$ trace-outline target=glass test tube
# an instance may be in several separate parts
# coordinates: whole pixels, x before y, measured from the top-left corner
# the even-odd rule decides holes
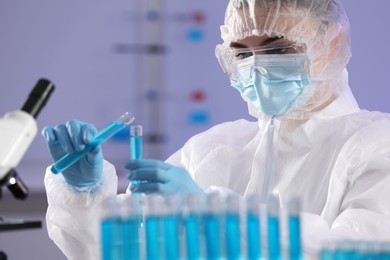
[[[143,159],[142,158],[142,154],[143,150],[142,143],[143,130],[141,125],[135,125],[130,127],[130,134],[131,160]]]
[[[206,211],[204,214],[204,229],[206,252],[206,259],[211,260],[220,259],[221,255],[221,249],[222,245],[221,240],[221,223],[222,205],[222,201],[220,197],[217,193],[209,193],[206,198]]]
[[[328,242],[322,247],[319,253],[319,257],[318,255],[319,260],[331,260],[335,259],[333,257],[335,245],[332,243]]]
[[[123,245],[123,259],[130,260],[139,260],[144,258],[141,255],[141,247],[142,243],[140,235],[140,228],[139,224],[142,217],[142,197],[136,194],[133,194],[125,199],[122,204],[122,217]]]
[[[342,260],[349,260],[358,259],[358,254],[356,249],[357,243],[353,241],[342,241],[338,243],[334,251],[333,255],[333,259]]]
[[[120,207],[120,203],[116,199],[116,197],[110,197],[104,201],[102,207],[101,226],[101,230],[102,260],[114,260],[122,258],[122,233],[121,224]]]
[[[163,240],[162,223],[162,217],[163,213],[161,207],[163,203],[163,197],[156,195],[148,195],[144,197],[145,205],[144,210],[145,214],[145,218],[144,222],[145,226],[145,231],[146,253],[146,259],[148,260],[163,259],[162,249],[163,250],[162,244]]]
[[[226,257],[228,260],[241,259],[241,247],[240,224],[240,214],[242,205],[241,202],[241,198],[237,195],[229,195],[226,199],[225,229],[226,231]]]
[[[298,260],[302,259],[301,243],[300,220],[300,200],[297,198],[292,198],[288,203],[288,219],[289,241],[289,259],[292,260]]]
[[[261,259],[262,252],[261,251],[261,234],[260,201],[260,197],[255,195],[249,196],[246,201],[247,203],[246,225],[247,241],[247,258],[250,260],[256,260]]]
[[[174,260],[180,260],[180,252],[179,229],[179,223],[180,201],[180,197],[177,195],[172,194],[172,195],[165,196],[165,213],[163,218],[164,232],[164,241],[165,255],[165,259]]]
[[[185,238],[186,256],[183,258],[190,260],[196,260],[201,259],[201,229],[200,227],[201,223],[201,219],[204,208],[204,196],[196,194],[187,194],[184,199],[184,205],[185,207],[183,215],[183,219],[185,231]]]
[[[64,171],[75,163],[98,146],[110,138],[128,125],[133,121],[135,117],[131,113],[125,112],[121,117],[107,125],[107,126],[97,133],[89,144],[87,144],[83,150],[79,151],[75,151],[72,153],[67,154],[54,163],[51,168],[51,171],[56,174]]]
[[[143,145],[142,147],[143,141],[143,129],[141,125],[135,125],[130,127],[130,150],[131,148],[130,154],[130,158],[131,160],[135,160],[142,159],[143,151]],[[134,180],[136,181],[132,181],[133,185],[141,182],[139,181]]]
[[[271,260],[277,260],[281,259],[280,233],[279,218],[279,213],[280,207],[279,200],[277,196],[270,196],[267,201],[267,224],[268,228],[267,232],[268,236],[268,259]]]

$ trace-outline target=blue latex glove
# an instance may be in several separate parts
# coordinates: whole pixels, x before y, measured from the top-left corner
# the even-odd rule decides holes
[[[176,193],[205,193],[195,182],[186,170],[158,160],[146,159],[142,159],[140,160],[133,160],[128,162],[125,166],[131,172],[127,175],[129,180],[133,181],[130,187],[131,192],[150,193],[159,193],[163,194]]]
[[[47,126],[42,130],[42,134],[46,140],[50,154],[55,161],[56,161],[68,153],[82,150],[93,138],[93,137],[97,132],[96,128],[91,124],[76,120],[71,120],[64,124],[60,124],[54,127]],[[103,167],[103,156],[100,145],[92,151],[75,163],[62,173],[67,183],[74,186],[83,187],[93,185],[97,183],[101,179]]]

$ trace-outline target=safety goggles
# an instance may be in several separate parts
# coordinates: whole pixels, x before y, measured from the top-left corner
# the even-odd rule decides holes
[[[237,81],[237,64],[238,64],[247,59],[253,59],[254,56],[259,57],[271,57],[275,56],[286,57],[291,56],[287,54],[300,54],[304,53],[304,48],[299,45],[280,45],[266,46],[262,46],[251,48],[241,48],[227,47],[223,45],[218,45],[216,48],[216,55],[223,70],[229,77],[232,80]]]

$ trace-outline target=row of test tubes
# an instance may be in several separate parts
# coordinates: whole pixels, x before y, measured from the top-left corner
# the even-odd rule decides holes
[[[272,197],[262,204],[257,196],[243,197],[236,195],[222,196],[216,193],[210,193],[206,195],[187,194],[183,195],[132,195],[120,200],[116,197],[108,198],[102,206],[101,231],[102,259],[107,260],[167,259],[171,260],[186,259],[273,259],[302,259],[300,231],[299,201],[295,199],[291,201],[283,218],[280,213],[279,199]],[[282,243],[282,231],[286,236],[288,241]]]
[[[337,241],[327,242],[320,251],[318,259],[323,260],[374,260],[390,260],[390,242],[367,241],[355,240],[344,240],[342,241]]]

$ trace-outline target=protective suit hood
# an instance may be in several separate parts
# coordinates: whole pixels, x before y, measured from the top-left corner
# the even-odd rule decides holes
[[[356,101],[350,92],[347,77],[346,66],[351,58],[350,35],[350,24],[343,7],[338,1],[330,0],[231,0],[226,10],[224,23],[221,27],[221,37],[224,42],[216,47],[216,55],[219,59],[223,50],[229,47],[231,43],[252,36],[282,37],[294,42],[305,46],[308,59],[311,85],[298,99],[295,108],[283,116],[292,119],[305,119],[309,118],[338,98],[342,98],[352,105],[357,107]],[[263,117],[249,105],[249,113],[259,119]]]

